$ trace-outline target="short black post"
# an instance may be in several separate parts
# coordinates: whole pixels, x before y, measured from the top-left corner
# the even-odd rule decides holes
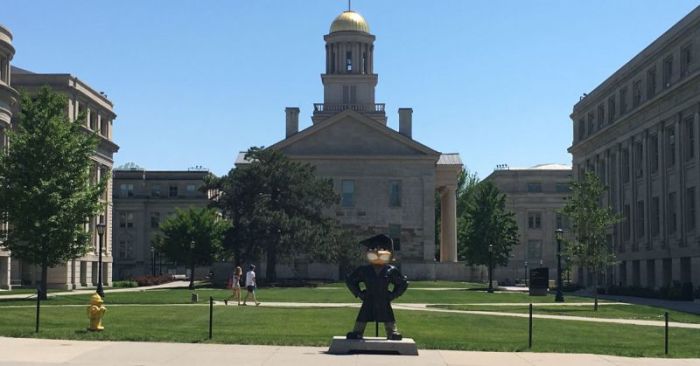
[[[532,322],[533,306],[531,302],[529,305],[529,335],[528,348],[532,349]]]
[[[39,332],[40,320],[40,298],[41,289],[41,285],[37,287],[37,293],[36,312],[36,319],[35,332],[37,333]]]
[[[378,337],[379,337],[378,328],[378,321],[375,321],[375,336]]]
[[[669,329],[668,325],[669,321],[669,313],[667,312],[666,311],[664,315],[665,317],[665,354],[668,355],[669,351]]]
[[[209,322],[209,339],[212,339],[213,333],[213,297],[210,296],[210,303]]]

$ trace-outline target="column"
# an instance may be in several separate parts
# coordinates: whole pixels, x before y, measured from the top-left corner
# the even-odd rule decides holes
[[[82,279],[81,266],[81,262],[78,260],[74,260],[73,262],[74,274],[74,279],[73,277],[74,284],[74,288],[77,289],[83,287]]]
[[[0,256],[0,289],[6,289],[10,290],[11,288],[10,274],[11,268],[11,256]]]
[[[113,273],[112,275],[113,267],[113,263],[109,262],[105,263],[104,261],[103,264],[103,286],[112,286],[112,281]]]
[[[456,219],[456,186],[445,186],[440,190],[441,202],[441,232],[440,255],[440,262],[457,262],[457,242]]]

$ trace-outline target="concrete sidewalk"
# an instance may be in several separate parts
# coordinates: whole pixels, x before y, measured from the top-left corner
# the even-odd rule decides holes
[[[135,292],[150,290],[182,288],[187,288],[189,285],[189,281],[173,281],[159,285],[125,288],[105,288],[104,290],[105,294],[112,293]],[[64,291],[48,292],[47,297],[71,295],[92,294],[97,290],[94,288],[85,289],[68,291]],[[30,299],[36,297],[36,293],[5,294],[0,290],[0,299]],[[6,291],[10,293],[12,291]]]
[[[431,350],[419,350],[419,356],[370,355],[330,355],[325,353],[327,347],[298,347],[171,343],[78,341],[12,338],[0,337],[0,366],[41,365],[90,365],[111,366],[136,365],[145,366],[240,365],[253,366],[257,365],[272,366],[360,365],[367,366],[377,365],[424,366],[487,366],[497,365],[520,366],[546,365],[589,366],[627,366],[638,365],[651,366],[700,365],[700,359],[672,359],[632,358],[602,355],[542,353],[482,352]]]

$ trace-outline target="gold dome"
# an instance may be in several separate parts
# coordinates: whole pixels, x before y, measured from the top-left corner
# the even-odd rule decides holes
[[[365,20],[360,14],[353,11],[348,10],[339,15],[331,24],[330,33],[345,31],[351,31],[369,33],[369,25]]]

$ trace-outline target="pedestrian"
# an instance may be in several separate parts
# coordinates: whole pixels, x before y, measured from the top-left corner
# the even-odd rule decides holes
[[[252,296],[254,302],[255,302],[256,306],[260,305],[260,302],[257,301],[255,292],[256,286],[256,282],[255,265],[251,264],[248,268],[248,272],[246,274],[246,284],[247,294],[244,300],[243,305],[245,306],[248,299]]]
[[[229,298],[224,301],[226,305],[231,298],[236,298],[238,306],[242,305],[241,304],[241,288],[240,283],[242,275],[242,270],[240,266],[236,266],[232,275],[231,284],[232,294]]]

